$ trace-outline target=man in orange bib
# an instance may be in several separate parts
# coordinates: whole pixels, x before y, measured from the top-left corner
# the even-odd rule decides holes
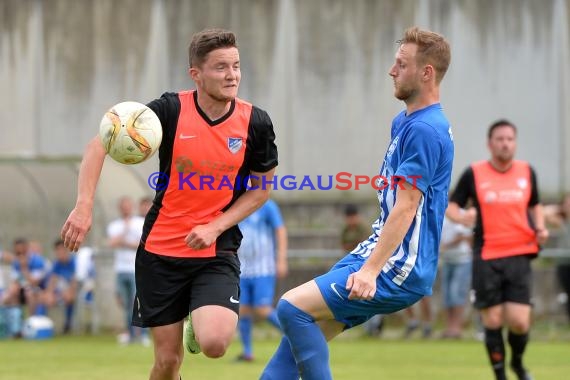
[[[528,163],[514,159],[517,129],[514,124],[506,120],[498,120],[490,126],[488,132],[488,147],[491,153],[491,160],[474,163],[464,171],[451,198],[446,215],[452,220],[474,228],[473,290],[475,307],[480,310],[485,331],[485,342],[491,364],[497,380],[506,380],[505,349],[502,330],[504,323],[508,328],[508,342],[512,351],[510,365],[519,380],[530,380],[531,376],[523,365],[522,359],[528,340],[531,311],[531,260],[537,256],[540,246],[547,240],[548,235],[539,198],[535,173]],[[460,212],[470,199],[476,212]]]

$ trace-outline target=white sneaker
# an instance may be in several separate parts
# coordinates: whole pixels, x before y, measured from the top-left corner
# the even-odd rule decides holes
[[[187,318],[184,322],[183,343],[186,350],[190,353],[195,354],[199,354],[201,351],[199,344],[196,340],[192,324],[191,314]]]
[[[124,346],[124,345],[128,345],[130,342],[130,335],[127,333],[121,333],[117,335],[117,340],[118,344]]]
[[[146,347],[150,347],[151,345],[151,339],[146,335],[145,335],[141,337],[141,342],[142,346]]]

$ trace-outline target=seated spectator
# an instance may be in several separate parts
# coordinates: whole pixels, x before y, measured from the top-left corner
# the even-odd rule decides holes
[[[42,256],[35,253],[30,252],[28,242],[25,238],[18,238],[13,242],[14,259],[11,270],[11,281],[2,299],[4,305],[12,306],[27,305],[29,316],[38,314],[37,308],[41,308],[40,297],[42,290],[41,286],[45,283],[46,275],[46,263]]]
[[[11,264],[13,261],[13,256],[12,252],[4,251],[0,248],[0,300],[2,300],[2,298],[3,294],[6,289],[6,282],[7,284],[5,273],[3,266]]]
[[[65,247],[62,240],[57,240],[54,244],[55,260],[47,283],[47,287],[44,293],[44,302],[48,308],[61,303],[65,308],[65,316],[63,330],[64,335],[71,331],[72,324],[72,320],[78,287],[78,283],[76,277],[76,264],[75,259]]]

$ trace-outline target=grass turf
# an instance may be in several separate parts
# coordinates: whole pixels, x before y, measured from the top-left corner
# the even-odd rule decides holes
[[[370,379],[409,379],[466,380],[492,379],[492,374],[481,342],[471,340],[459,341],[418,340],[404,341],[392,339],[348,338],[334,341],[330,344],[333,375],[335,380]],[[134,345],[124,347],[118,346],[113,335],[92,337],[60,337],[46,341],[0,341],[0,379],[21,380],[134,380],[147,379],[153,356],[152,349]],[[277,338],[254,341],[256,360],[252,363],[237,363],[233,361],[239,352],[239,344],[234,342],[225,357],[217,360],[208,359],[201,355],[186,354],[182,370],[183,380],[194,379],[206,380],[220,379],[243,380],[258,379],[261,371],[278,344]],[[565,379],[570,371],[570,345],[563,341],[548,342],[540,341],[530,343],[525,362],[537,379]],[[510,372],[510,378],[514,380],[514,375]]]

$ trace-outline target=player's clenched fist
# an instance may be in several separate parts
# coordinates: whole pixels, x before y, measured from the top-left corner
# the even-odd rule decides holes
[[[373,298],[376,291],[376,283],[377,273],[364,269],[363,269],[351,274],[348,278],[346,286],[346,289],[350,291],[348,298],[351,299],[359,299],[370,300]]]

